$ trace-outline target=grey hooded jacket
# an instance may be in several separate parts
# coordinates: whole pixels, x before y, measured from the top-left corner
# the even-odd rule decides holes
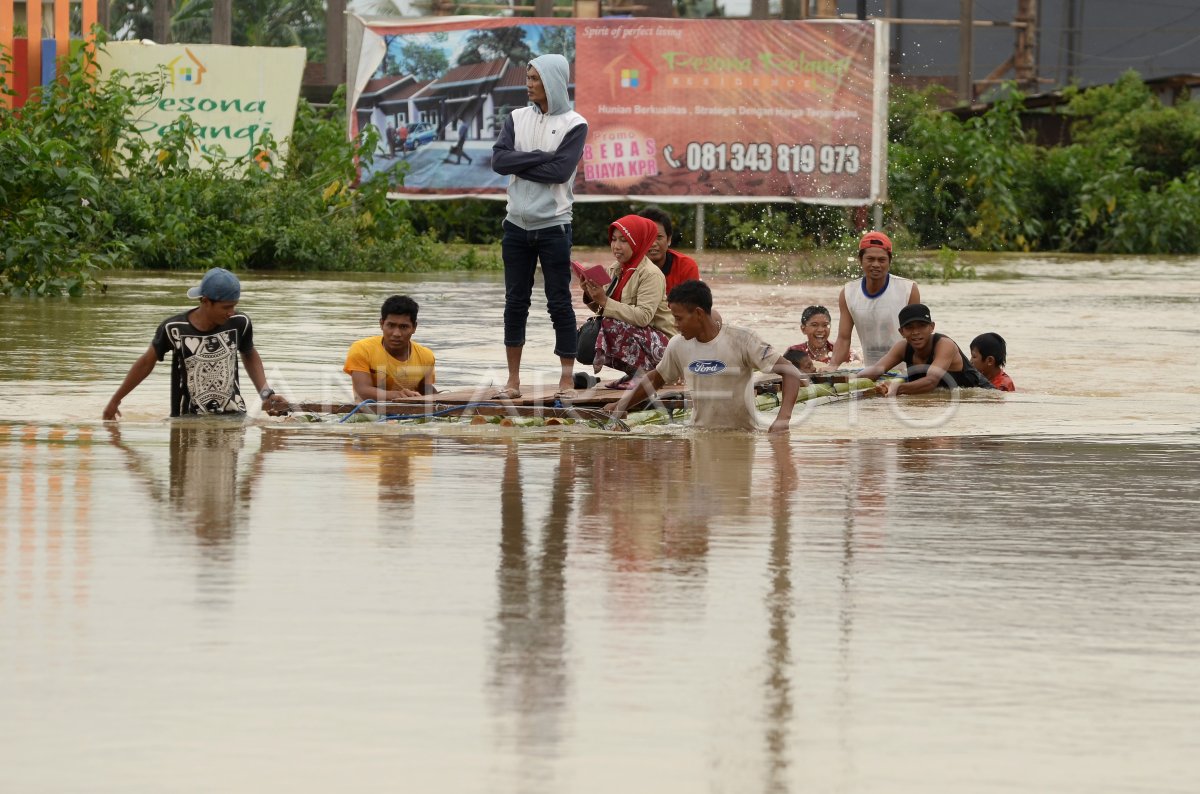
[[[507,212],[507,220],[526,230],[532,230],[571,223],[575,172],[582,157],[587,133],[587,120],[571,109],[568,91],[569,64],[563,55],[550,54],[537,57],[529,64],[540,74],[547,98],[547,112],[532,104],[511,113],[493,147],[492,166],[496,173],[509,176]]]

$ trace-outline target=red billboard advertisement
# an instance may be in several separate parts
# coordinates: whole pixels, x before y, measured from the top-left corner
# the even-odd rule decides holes
[[[366,175],[391,172],[394,194],[412,197],[502,196],[508,179],[490,171],[490,147],[510,111],[526,104],[525,75],[528,60],[551,51],[565,55],[572,64],[569,91],[575,110],[588,119],[588,140],[575,180],[576,200],[627,198],[693,202],[784,201],[861,206],[886,198],[887,55],[883,23],[871,21],[762,21],[646,19],[532,20],[460,17],[447,22],[363,22],[358,64],[351,64],[350,134],[359,134],[369,123],[379,129],[380,145]]]

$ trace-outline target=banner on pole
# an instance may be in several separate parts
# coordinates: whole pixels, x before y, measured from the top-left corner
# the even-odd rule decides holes
[[[199,149],[192,153],[191,163],[198,168],[204,165],[203,155],[221,154],[228,160],[252,154],[263,133],[269,132],[279,148],[272,154],[282,157],[293,128],[306,55],[305,48],[242,47],[223,45],[186,44],[157,45],[138,42],[111,42],[97,53],[97,63],[106,74],[118,69],[131,73],[164,74],[164,91],[149,104],[135,108],[135,124],[145,140],[152,144],[177,126],[182,116],[188,116],[197,126]]]
[[[771,21],[636,19],[528,20],[460,17],[447,22],[358,21],[362,31],[357,63],[349,64],[349,122],[351,136],[374,124],[381,144],[364,178],[386,171],[393,176],[393,194],[407,197],[503,196],[508,178],[490,171],[491,146],[509,112],[526,104],[526,63],[538,54],[561,53],[572,63],[570,92],[576,110],[589,121],[588,143],[574,183],[576,200],[649,199],[668,202],[791,201],[862,206],[886,197],[887,56],[884,23],[872,21]]]

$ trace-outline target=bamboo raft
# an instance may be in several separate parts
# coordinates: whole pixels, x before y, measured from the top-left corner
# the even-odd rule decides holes
[[[655,398],[632,407],[623,421],[601,410],[617,401],[627,392],[598,386],[584,391],[560,393],[553,387],[544,386],[524,390],[520,398],[500,400],[488,399],[496,391],[493,387],[453,390],[425,397],[383,402],[301,402],[292,405],[292,412],[303,421],[320,422],[327,416],[340,416],[339,422],[389,422],[411,424],[430,422],[450,422],[524,427],[583,423],[592,427],[628,431],[631,426],[670,424],[685,421],[690,413],[691,403],[687,390],[681,387],[667,387],[659,391]],[[796,404],[836,401],[873,394],[874,383],[856,378],[853,372],[810,373],[810,385],[800,388]],[[780,406],[781,379],[777,376],[764,376],[755,381],[756,406],[761,412]]]

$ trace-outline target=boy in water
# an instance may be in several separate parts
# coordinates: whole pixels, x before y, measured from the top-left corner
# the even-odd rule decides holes
[[[238,363],[239,354],[249,376],[260,396],[264,410],[271,414],[287,413],[289,403],[268,386],[263,362],[254,346],[250,317],[236,311],[240,295],[240,282],[234,274],[222,268],[212,268],[205,275],[199,285],[188,290],[187,297],[200,300],[197,307],[169,318],[160,324],[149,347],[135,362],[103,411],[103,420],[120,419],[119,406],[124,397],[143,381],[169,351],[172,355],[171,417],[201,414],[245,414],[246,406],[240,391]]]
[[[873,365],[861,371],[858,377],[874,380],[901,363],[906,364],[906,377],[904,382],[889,380],[877,384],[876,390],[881,396],[894,397],[907,394],[922,394],[938,388],[993,388],[986,378],[981,374],[951,338],[935,332],[935,326],[928,308],[923,303],[905,305],[898,313],[898,332],[902,338]]]
[[[789,347],[784,356],[804,372],[813,372],[819,369],[833,369],[830,365],[833,356],[834,344],[830,342],[831,316],[827,308],[820,305],[810,305],[803,310],[801,317],[801,330],[807,341]],[[851,349],[846,363],[854,365],[862,361],[857,352]],[[806,359],[808,364],[802,365]]]
[[[1015,385],[1011,378],[1003,369],[1006,362],[1006,342],[998,333],[988,332],[975,337],[970,344],[971,362],[991,383],[996,389],[1010,392],[1015,391]]]
[[[673,288],[666,299],[679,334],[671,339],[660,363],[638,380],[632,391],[604,410],[619,418],[633,405],[652,395],[666,383],[673,383],[683,378],[691,395],[694,425],[712,429],[758,430],[759,426],[753,400],[753,375],[755,371],[779,374],[784,379],[779,414],[768,429],[770,433],[786,431],[800,386],[808,382],[798,370],[751,330],[723,324],[713,316],[711,290],[704,282],[692,280]]]

